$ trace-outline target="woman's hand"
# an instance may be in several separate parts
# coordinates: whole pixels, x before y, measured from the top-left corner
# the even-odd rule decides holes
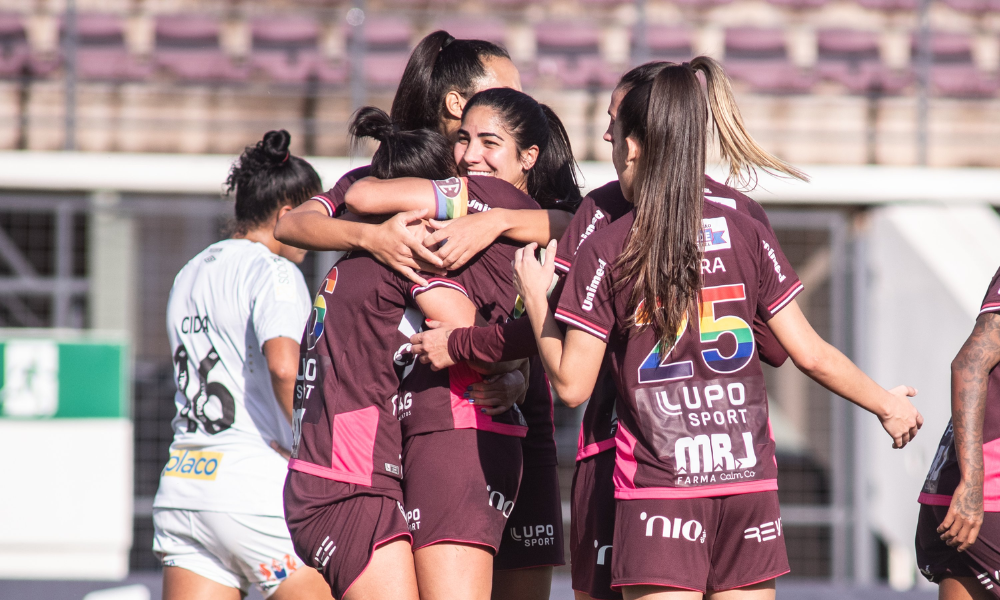
[[[431,329],[414,334],[410,339],[411,351],[422,363],[431,365],[432,370],[441,370],[457,364],[450,355],[448,349],[448,339],[454,328],[439,321],[427,320],[426,323]]]
[[[471,214],[448,221],[430,221],[431,225],[437,230],[423,241],[427,247],[437,247],[435,254],[441,261],[443,267],[449,270],[458,270],[476,255],[495,241],[504,231],[500,209]]]
[[[879,418],[885,430],[893,439],[893,448],[902,448],[917,435],[917,431],[922,427],[923,417],[907,398],[917,395],[917,389],[902,384],[888,391],[894,400],[883,413],[879,414]]]
[[[369,252],[380,262],[400,273],[418,285],[427,286],[428,282],[415,271],[423,271],[441,275],[446,274],[442,260],[427,248],[423,242],[423,237],[415,234],[408,229],[407,225],[423,218],[428,213],[427,209],[420,209],[397,214],[376,227],[366,229],[366,234],[360,241],[360,245]]]
[[[948,545],[956,548],[958,552],[963,552],[976,541],[984,519],[983,492],[982,480],[970,483],[963,477],[954,491],[948,512],[937,530],[941,538]]]
[[[523,402],[527,389],[527,380],[519,369],[509,372],[469,385],[464,396],[470,403],[480,408],[481,412],[489,416],[494,416],[508,411],[513,405]]]
[[[524,302],[530,318],[532,309],[536,302],[541,302],[540,306],[547,307],[546,298],[554,276],[554,259],[556,255],[557,241],[552,239],[546,248],[544,262],[539,262],[535,257],[535,251],[538,245],[534,243],[529,244],[523,248],[516,251],[514,261],[514,279],[515,285]]]

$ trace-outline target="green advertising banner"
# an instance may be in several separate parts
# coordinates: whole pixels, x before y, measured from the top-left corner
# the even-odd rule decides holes
[[[129,418],[127,347],[125,343],[77,336],[29,337],[8,330],[0,333],[0,418],[32,419],[113,418]]]

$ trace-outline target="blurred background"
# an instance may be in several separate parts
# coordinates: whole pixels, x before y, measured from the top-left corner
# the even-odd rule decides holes
[[[158,565],[152,553],[152,501],[170,440],[175,385],[165,326],[166,299],[175,274],[192,256],[221,237],[233,205],[220,196],[228,167],[241,150],[272,128],[292,132],[292,153],[309,156],[328,186],[365,157],[348,158],[346,124],[354,108],[371,103],[387,109],[411,49],[422,36],[442,27],[458,38],[483,38],[506,46],[520,71],[525,90],[555,109],[569,132],[588,190],[616,177],[603,139],[611,90],[624,70],[651,59],[682,61],[703,53],[724,61],[749,130],[766,148],[814,176],[810,185],[765,178],[748,194],[764,204],[781,243],[807,288],[799,301],[816,329],[887,387],[907,382],[921,390],[915,402],[928,420],[916,443],[896,453],[875,419],[822,390],[790,365],[766,371],[778,457],[784,530],[794,579],[843,595],[844,586],[922,588],[912,547],[919,489],[949,415],[949,362],[969,332],[1000,257],[1000,65],[1000,0],[429,0],[336,1],[322,0],[0,0],[0,438],[0,580],[109,580],[154,575]],[[565,501],[568,497],[580,411],[556,407]],[[332,263],[332,255],[314,252],[301,268],[314,289]],[[569,589],[563,570],[556,591]]]

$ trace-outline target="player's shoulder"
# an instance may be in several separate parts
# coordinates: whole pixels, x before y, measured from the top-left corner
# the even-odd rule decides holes
[[[768,226],[746,213],[725,205],[711,202],[705,202],[703,208],[703,218],[702,235],[705,252],[731,249],[736,250],[754,248],[769,237],[767,234]]]
[[[578,255],[583,253],[585,249],[598,254],[613,254],[616,258],[627,242],[635,221],[635,211],[631,210],[626,213],[608,225],[595,231],[581,243]]]
[[[346,193],[353,183],[371,174],[371,167],[367,165],[349,171],[340,177],[334,186],[328,190],[314,195],[311,199],[321,202],[326,208],[328,213],[332,216],[338,216],[344,212],[345,200]]]
[[[609,219],[613,221],[631,210],[632,206],[625,198],[618,180],[613,180],[603,185],[588,192],[586,198],[590,198],[595,208],[604,212],[608,215]]]
[[[705,175],[705,198],[713,203],[723,205],[745,214],[756,220],[769,225],[769,221],[763,208],[760,204],[742,192],[730,186],[716,181],[709,176]]]
[[[540,206],[527,194],[508,182],[498,178],[489,176],[468,176],[467,182],[470,198],[479,200],[491,208],[528,209],[536,209]]]

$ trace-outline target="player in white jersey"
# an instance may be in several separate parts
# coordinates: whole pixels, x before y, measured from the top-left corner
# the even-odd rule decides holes
[[[255,584],[266,599],[283,600],[290,598],[330,599],[330,591],[322,577],[296,557],[284,519],[282,493],[287,467],[287,451],[292,445],[291,417],[299,344],[310,310],[309,293],[296,263],[303,261],[306,252],[277,242],[272,233],[278,217],[322,190],[320,178],[307,162],[288,153],[290,135],[283,130],[268,132],[256,146],[247,148],[231,171],[227,183],[236,193],[234,236],[205,248],[177,274],[168,302],[167,324],[177,383],[174,437],[154,502],[154,550],[164,565],[163,592],[164,600],[241,599]]]

